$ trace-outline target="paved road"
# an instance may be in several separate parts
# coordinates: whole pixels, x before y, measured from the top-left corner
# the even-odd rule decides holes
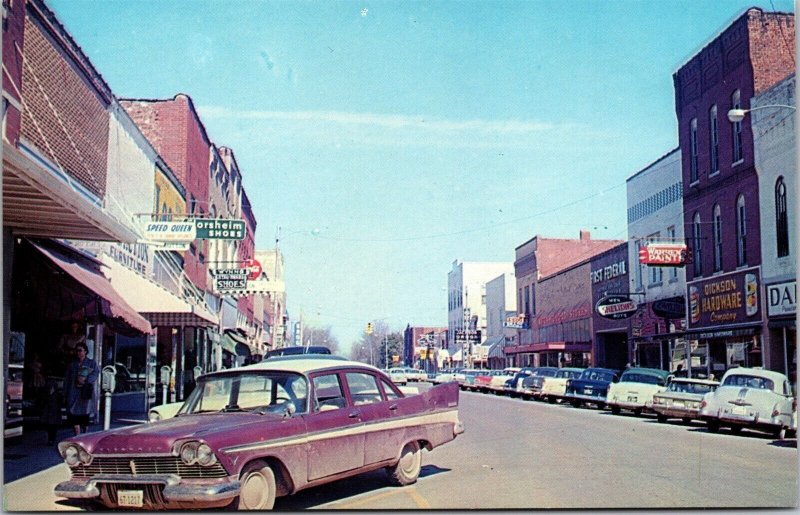
[[[758,433],[745,431],[740,435],[707,433],[703,425],[658,424],[653,417],[613,416],[610,412],[461,392],[460,412],[467,431],[453,442],[423,455],[423,473],[417,484],[400,488],[386,486],[385,475],[380,471],[301,492],[295,496],[277,499],[276,510],[326,509],[364,509],[557,508],[752,508],[796,506],[798,498],[798,457],[795,439],[779,442]],[[52,486],[70,473],[63,464],[33,476],[5,485],[4,508],[9,511],[38,510],[72,510],[76,506],[52,496]]]

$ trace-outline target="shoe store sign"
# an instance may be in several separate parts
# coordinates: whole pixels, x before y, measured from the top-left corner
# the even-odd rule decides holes
[[[198,239],[243,240],[246,234],[246,228],[244,220],[216,219],[196,219],[183,221],[148,221],[143,224],[142,230],[144,238],[154,242],[175,243],[182,242],[186,243]]]

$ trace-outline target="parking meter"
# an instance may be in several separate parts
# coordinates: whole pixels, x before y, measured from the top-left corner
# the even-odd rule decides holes
[[[116,370],[114,366],[109,365],[104,367],[103,366],[101,377],[101,387],[104,392],[114,392],[116,385]]]
[[[160,368],[160,381],[162,385],[162,404],[167,404],[168,391],[170,387],[171,375],[171,367],[165,365]]]
[[[115,388],[115,382],[116,370],[114,366],[109,365],[104,367],[101,372],[101,387],[104,392],[104,430],[108,430],[110,428],[111,408],[111,395]]]

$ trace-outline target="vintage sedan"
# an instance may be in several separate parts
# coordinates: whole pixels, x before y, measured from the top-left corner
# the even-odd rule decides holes
[[[652,408],[657,415],[657,420],[662,423],[666,422],[669,418],[681,418],[685,424],[698,417],[700,404],[705,394],[714,391],[720,382],[705,379],[685,378],[672,377],[665,390],[654,394]]]
[[[56,496],[99,502],[108,508],[187,509],[222,507],[245,509],[270,509],[277,497],[295,493],[313,486],[384,467],[392,484],[404,485],[415,483],[421,470],[421,449],[431,450],[452,440],[464,430],[458,414],[458,387],[454,382],[433,387],[423,394],[406,396],[377,368],[356,362],[309,356],[273,358],[254,365],[205,374],[174,417],[156,422],[78,436],[62,441],[57,448],[71,470],[71,478],[55,486]]]
[[[544,367],[537,367],[531,375],[523,381],[522,388],[522,397],[527,400],[533,398],[540,398],[542,387],[545,377],[554,377],[558,371],[557,367],[542,366]]]
[[[583,371],[583,368],[566,367],[558,369],[554,377],[544,377],[541,389],[541,398],[546,400],[551,404],[561,400],[565,397],[567,380],[571,379],[575,379],[579,377]]]
[[[395,384],[402,385],[406,385],[408,381],[407,375],[406,374],[405,369],[401,368],[390,368],[387,373],[391,379]]]
[[[720,386],[714,391],[706,394],[701,401],[699,415],[701,419],[707,423],[707,427],[710,432],[718,432],[720,428],[726,426],[737,433],[743,428],[752,428],[770,433],[780,440],[791,430],[793,412],[797,407],[788,378],[783,373],[757,368],[738,367],[727,370],[721,380]]]
[[[595,367],[584,369],[579,378],[567,380],[565,398],[575,407],[579,407],[586,403],[593,404],[600,408],[605,406],[606,397],[609,385],[618,381],[620,374],[618,370]]]
[[[504,388],[505,393],[513,397],[521,395],[523,390],[523,383],[525,379],[531,376],[534,372],[535,368],[529,367],[522,367],[511,379],[506,381]]]
[[[520,367],[508,367],[500,371],[497,371],[491,378],[487,386],[485,391],[501,395],[505,393],[505,386],[507,381],[512,380],[516,373],[520,371]]]
[[[613,383],[609,386],[606,398],[606,407],[610,409],[613,414],[618,414],[623,410],[628,410],[638,415],[645,411],[652,411],[653,394],[665,388],[670,375],[668,371],[651,368],[631,368],[623,372],[618,383]]]

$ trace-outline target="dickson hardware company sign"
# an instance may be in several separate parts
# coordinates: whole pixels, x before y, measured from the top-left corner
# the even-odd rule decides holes
[[[728,273],[708,279],[692,282],[687,285],[689,304],[689,328],[711,327],[760,321],[759,287],[760,277],[758,268],[752,268],[743,271]]]
[[[669,267],[682,266],[686,264],[688,255],[688,250],[686,244],[662,243],[651,243],[639,249],[639,260],[641,264],[652,266],[660,266]]]

